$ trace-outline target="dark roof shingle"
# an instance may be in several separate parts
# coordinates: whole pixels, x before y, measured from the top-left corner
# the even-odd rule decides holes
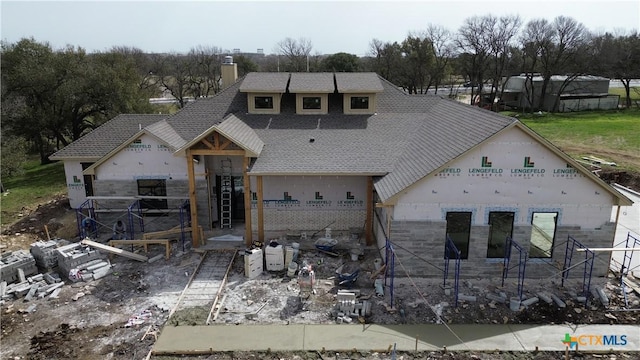
[[[170,115],[154,114],[121,114],[103,124],[89,133],[50,156],[51,160],[78,159],[84,159],[91,162],[95,161],[104,156],[135,134],[144,128],[168,117]]]
[[[333,93],[335,89],[334,77],[333,73],[292,73],[289,86],[289,92],[294,93]]]
[[[337,86],[337,91],[341,93],[378,93],[383,91],[383,87],[377,74],[375,73],[335,73],[336,84]]]

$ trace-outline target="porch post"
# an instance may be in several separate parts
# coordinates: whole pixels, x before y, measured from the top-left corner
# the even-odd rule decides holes
[[[373,206],[374,208],[373,199],[373,177],[369,176],[367,179],[367,186],[366,209],[365,233],[366,245],[373,245]]]
[[[245,244],[248,248],[252,243],[252,235],[251,212],[251,193],[250,178],[248,174],[249,162],[251,158],[244,156],[243,159],[243,173],[244,195],[245,217]]]
[[[258,238],[260,242],[264,243],[264,220],[263,197],[263,181],[262,176],[257,176],[257,200],[258,234]]]
[[[198,223],[198,218],[196,198],[196,194],[195,173],[192,152],[191,154],[191,149],[187,149],[186,153],[186,157],[188,173],[189,198],[190,204],[191,220],[191,224],[192,246],[195,248],[199,247],[200,243],[200,235]]]

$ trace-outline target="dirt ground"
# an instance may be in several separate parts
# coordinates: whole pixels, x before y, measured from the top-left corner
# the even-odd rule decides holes
[[[244,275],[242,252],[237,256],[231,268],[216,324],[277,323],[335,323],[336,268],[343,263],[360,268],[358,280],[353,287],[372,302],[372,312],[364,321],[377,324],[430,323],[441,321],[449,323],[506,323],[639,324],[640,311],[622,311],[624,304],[618,281],[614,276],[604,279],[593,279],[592,286],[602,287],[612,301],[607,308],[595,301],[588,306],[570,302],[564,310],[541,302],[514,312],[507,305],[488,301],[485,296],[489,292],[503,291],[512,295],[516,290],[515,279],[509,279],[503,288],[500,282],[474,278],[464,278],[459,288],[462,293],[479,297],[476,303],[461,302],[458,307],[453,307],[453,296],[445,294],[441,287],[443,279],[418,279],[396,278],[394,289],[395,309],[389,309],[389,288],[385,288],[385,298],[377,298],[370,277],[378,251],[369,247],[357,261],[352,261],[347,249],[337,248],[343,254],[339,257],[322,254],[303,244],[299,259],[313,265],[316,273],[316,293],[306,298],[300,298],[297,282],[285,276],[287,272],[265,272],[256,279],[248,280]],[[188,249],[185,253],[175,242],[171,258],[149,264],[118,257],[112,258],[113,273],[99,280],[75,283],[67,281],[58,299],[38,299],[26,303],[22,299],[6,301],[0,308],[0,359],[144,359],[153,345],[155,338],[164,325],[173,321],[201,323],[209,309],[174,314],[172,318],[168,316],[200,260],[201,254]],[[59,197],[32,209],[25,209],[21,220],[2,230],[0,245],[3,251],[27,249],[32,242],[47,237],[44,226],[48,228],[49,236],[72,239],[76,232],[75,216],[64,197]],[[193,358],[200,359],[390,359],[392,354],[371,352],[325,353],[297,352],[293,353],[231,352]],[[559,353],[454,353],[399,353],[397,359],[558,359]],[[526,280],[525,285],[525,298],[543,290],[561,295],[571,291],[578,292],[581,284],[573,281],[560,288],[559,280]],[[618,183],[640,191],[640,174],[619,173],[610,175]],[[637,358],[638,354],[579,354],[580,359],[613,358]],[[630,308],[640,308],[640,297],[631,291],[628,295]],[[164,247],[151,245],[149,257],[164,253]],[[126,326],[135,315],[142,319],[142,324]],[[33,303],[37,309],[30,313],[24,311]],[[249,320],[246,315],[257,311],[257,315]],[[171,359],[167,357],[150,357],[154,359]]]

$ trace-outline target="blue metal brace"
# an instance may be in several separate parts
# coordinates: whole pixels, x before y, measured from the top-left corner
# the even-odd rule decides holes
[[[526,263],[528,259],[528,253],[526,249],[525,249],[511,238],[512,237],[507,236],[505,243],[505,255],[503,263],[503,271],[502,286],[504,286],[504,282],[508,275],[508,271],[510,270],[510,265],[511,251],[512,247],[516,249],[519,253],[518,266],[519,271],[518,274],[518,296],[519,300],[523,299],[524,282],[525,276],[526,267]]]
[[[386,248],[385,255],[385,262],[386,266],[385,273],[385,286],[388,286],[390,290],[390,305],[392,309],[394,306],[394,288],[395,266],[395,252],[391,243],[387,237],[385,248]],[[389,284],[386,283],[389,278]]]
[[[588,303],[590,295],[590,282],[591,282],[595,253],[569,235],[568,236],[567,244],[565,252],[565,261],[563,266],[561,286],[564,286],[564,281],[568,278],[570,269],[572,268],[571,263],[574,250],[576,247],[585,249],[585,259],[580,263],[576,264],[576,266],[584,262],[583,279],[583,290],[582,295],[587,298],[587,305]]]
[[[447,234],[445,244],[444,265],[445,271],[444,269],[443,287],[446,286],[446,280],[448,276],[449,264],[452,254],[455,260],[454,290],[455,294],[455,307],[459,306],[458,305],[459,283],[460,263],[461,252],[457,248],[451,238]]]
[[[144,234],[144,220],[142,214],[142,210],[140,206],[140,200],[136,200],[128,206],[127,210],[128,218],[128,222],[127,226],[131,239],[135,239],[134,212],[138,220],[140,229]]]
[[[97,235],[98,229],[97,230],[96,214],[93,202],[94,201],[90,199],[88,199],[80,205],[76,210],[76,217],[77,223],[78,233],[81,239],[86,238],[89,234],[86,233],[84,224],[87,219],[90,219],[91,232],[94,236]],[[84,210],[88,213],[85,216]]]

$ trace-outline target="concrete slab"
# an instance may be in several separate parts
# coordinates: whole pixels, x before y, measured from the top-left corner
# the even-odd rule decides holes
[[[212,351],[247,351],[256,350],[291,351],[303,349],[303,344],[305,325],[272,326],[268,325],[245,325],[241,326],[231,325],[216,325],[214,326],[165,326],[153,349],[153,354],[204,353]]]
[[[229,325],[165,327],[153,349],[153,354],[202,354],[214,351],[266,351],[323,350],[342,351],[354,349],[362,350],[385,351],[395,344],[398,351],[431,351],[446,348],[452,351],[533,351],[537,348],[542,351],[564,351],[567,344],[563,342],[568,334],[578,342],[579,349],[587,351],[640,352],[640,327],[632,325],[582,325],[578,326],[560,325],[453,325],[447,326],[434,324],[408,325],[360,325],[331,324],[325,325]]]

